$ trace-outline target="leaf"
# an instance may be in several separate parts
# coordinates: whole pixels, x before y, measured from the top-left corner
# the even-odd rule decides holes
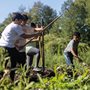
[[[29,90],[29,88],[31,88],[34,83],[35,82],[32,82],[26,86],[25,89],[25,90]]]

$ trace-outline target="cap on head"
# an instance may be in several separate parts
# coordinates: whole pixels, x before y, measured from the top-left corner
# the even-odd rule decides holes
[[[15,21],[15,19],[22,20],[23,20],[23,16],[18,12],[14,12],[12,16],[12,21]]]
[[[80,37],[80,33],[78,32],[74,32],[73,36],[75,36]]]

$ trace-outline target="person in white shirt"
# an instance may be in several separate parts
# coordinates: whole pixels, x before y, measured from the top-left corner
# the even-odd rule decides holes
[[[78,32],[74,32],[73,35],[72,41],[71,39],[64,51],[64,55],[66,62],[66,63],[68,66],[72,65],[70,66],[74,67],[73,60],[73,56],[78,59],[79,62],[82,62],[82,60],[78,55],[78,47],[80,40],[80,33]]]
[[[16,50],[15,43],[18,37],[21,37],[26,39],[27,38],[32,38],[30,37],[41,35],[41,33],[26,34],[23,32],[21,24],[23,19],[23,16],[19,13],[14,13],[12,18],[12,22],[7,26],[6,27],[3,31],[1,35],[0,44],[0,46],[5,48],[8,52],[10,57],[11,64],[11,68],[15,68],[17,63],[24,65],[26,61],[24,59],[23,61],[21,57],[23,56],[22,55],[17,49]],[[16,70],[11,70],[10,75],[11,80],[14,81],[15,71]]]

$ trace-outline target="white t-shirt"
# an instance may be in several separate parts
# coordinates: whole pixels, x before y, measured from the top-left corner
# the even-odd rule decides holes
[[[72,39],[68,44],[64,51],[65,52],[71,52],[72,47],[73,48],[75,52],[76,53],[77,53],[78,45],[79,43]]]
[[[13,22],[9,24],[4,30],[1,35],[2,35],[0,41],[0,46],[13,48],[14,46],[15,48],[15,42],[20,35],[24,34],[24,33],[21,26],[17,24],[16,24]]]

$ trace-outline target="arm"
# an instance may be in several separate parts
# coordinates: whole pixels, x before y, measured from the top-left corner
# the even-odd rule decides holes
[[[71,52],[75,58],[76,58],[80,61],[78,62],[82,62],[82,60],[75,52],[73,48],[72,47]]]
[[[37,32],[42,32],[43,30],[43,26],[39,27],[37,26],[34,30]],[[35,38],[33,41],[39,41],[40,40],[40,36],[36,37]]]
[[[26,34],[22,34],[21,37],[26,38],[24,39],[31,38],[37,36],[41,36],[41,33],[39,32],[34,32],[36,33]]]
[[[78,58],[78,56],[75,52],[73,48],[71,48],[71,53],[72,53],[74,57]]]
[[[70,50],[74,57],[78,59],[80,63],[82,61],[78,55],[78,45],[73,39],[71,42],[71,50]]]
[[[43,27],[41,26],[40,28],[36,27],[35,30],[36,31],[43,31]]]

